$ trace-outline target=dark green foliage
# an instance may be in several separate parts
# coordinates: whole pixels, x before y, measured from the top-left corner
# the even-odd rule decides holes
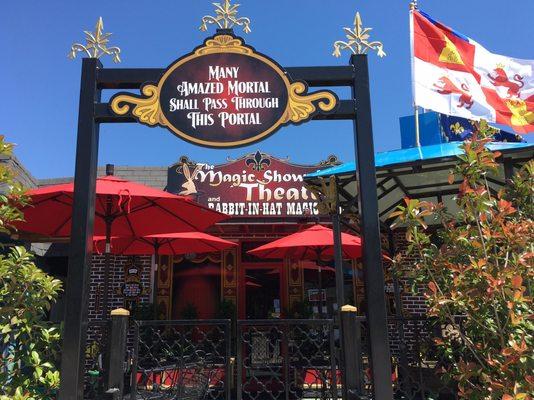
[[[54,399],[59,383],[59,373],[57,365],[60,335],[59,328],[46,321],[46,315],[61,289],[61,282],[49,276],[36,266],[32,255],[23,246],[11,246],[0,258],[0,351],[2,355],[0,362],[0,400]],[[0,166],[0,184],[4,192],[0,195],[0,231],[5,234],[14,232],[14,223],[23,219],[21,207],[29,203],[22,187],[14,181],[14,175],[8,167]],[[7,143],[0,136],[0,155],[11,155],[12,145]]]

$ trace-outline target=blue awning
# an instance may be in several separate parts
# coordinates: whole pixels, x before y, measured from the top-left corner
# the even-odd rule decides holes
[[[418,147],[375,153],[375,165],[377,169],[396,166],[404,164],[419,162],[424,162],[458,156],[462,153],[461,147],[462,142],[451,142],[448,143]],[[356,170],[354,162],[350,162],[341,165],[317,171],[306,175],[305,178],[321,177],[335,175],[340,175],[354,173]],[[505,153],[530,149],[534,150],[534,143],[521,143],[493,142],[486,146],[492,151],[500,151]]]

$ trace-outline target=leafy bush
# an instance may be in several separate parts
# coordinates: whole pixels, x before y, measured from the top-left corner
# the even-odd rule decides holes
[[[215,317],[221,319],[228,319],[232,320],[232,322],[236,320],[237,311],[235,303],[233,301],[226,299],[222,299],[219,304]]]
[[[11,246],[0,258],[0,349],[1,353],[0,370],[0,400],[13,399],[17,400],[28,399],[55,399],[55,392],[59,385],[59,372],[56,368],[55,364],[60,336],[58,328],[51,325],[45,320],[46,313],[56,298],[61,287],[60,281],[52,278],[35,266],[32,255],[23,246]],[[27,204],[28,200],[21,185],[15,183],[13,172],[3,164],[0,168],[0,183],[2,187],[0,198],[0,233],[9,234],[14,231],[14,223],[23,219],[21,207]],[[13,146],[0,137],[0,155],[11,155]]]
[[[181,317],[186,320],[194,320],[198,319],[198,310],[195,304],[188,302],[181,311]]]
[[[391,215],[398,218],[395,224],[407,226],[406,236],[409,243],[409,253],[416,254],[419,260],[413,271],[414,286],[424,287],[430,314],[445,324],[452,325],[458,334],[436,339],[436,343],[443,356],[448,360],[445,375],[457,381],[460,397],[471,400],[482,399],[531,399],[534,391],[533,318],[532,294],[534,249],[534,161],[528,162],[505,190],[493,194],[488,183],[488,175],[498,169],[495,159],[501,155],[485,149],[487,124],[481,122],[477,133],[462,145],[464,151],[450,177],[451,183],[456,175],[463,179],[456,200],[460,213],[452,217],[442,205],[409,199]],[[427,221],[432,217],[438,222],[437,233],[427,229]],[[456,315],[465,316],[460,327]]]
[[[308,300],[304,299],[303,300],[295,301],[291,309],[290,317],[296,319],[308,319],[312,318],[313,314],[313,309],[311,304]]]
[[[144,303],[136,302],[132,310],[132,318],[136,320],[156,320],[156,306],[152,303]]]

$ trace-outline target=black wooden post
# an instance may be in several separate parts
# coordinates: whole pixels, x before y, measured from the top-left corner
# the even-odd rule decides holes
[[[94,208],[99,138],[99,125],[95,122],[94,115],[95,103],[100,101],[101,93],[97,86],[97,70],[103,66],[97,59],[83,59],[82,68],[77,140],[72,223],[70,248],[66,289],[66,307],[62,348],[61,371],[61,378],[59,400],[83,399],[83,388],[88,306],[89,276],[91,265],[94,218]]]
[[[124,371],[126,351],[126,341],[130,311],[120,308],[111,311],[111,316],[108,346],[106,354],[105,377],[105,388],[109,391],[114,389],[118,389],[120,399],[124,393]]]
[[[342,242],[340,222],[340,217],[338,207],[336,207],[336,212],[331,216],[333,229],[334,253],[335,276],[336,286],[336,300],[338,309],[345,304],[344,289],[344,276],[343,263]]]
[[[359,399],[362,392],[362,375],[360,347],[361,334],[360,323],[357,319],[357,310],[355,306],[345,305],[341,308],[340,317],[343,334],[344,362],[343,374],[345,395],[347,400],[352,400]]]
[[[356,156],[358,177],[358,196],[361,221],[362,256],[364,269],[365,292],[367,307],[367,313],[374,400],[389,400],[393,398],[391,375],[391,363],[389,345],[382,259],[380,228],[378,213],[378,203],[376,189],[376,178],[369,84],[368,63],[366,55],[352,55],[350,61],[354,69],[352,91],[356,104],[356,115],[354,119]]]

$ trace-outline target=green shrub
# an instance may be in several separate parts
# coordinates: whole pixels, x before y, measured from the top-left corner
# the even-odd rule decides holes
[[[46,315],[61,289],[60,281],[52,278],[35,266],[32,255],[23,246],[9,246],[0,257],[0,349],[1,353],[0,366],[0,400],[12,399],[16,400],[29,399],[53,399],[59,386],[59,372],[56,365],[58,357],[59,329],[46,321]],[[21,185],[15,183],[13,172],[3,164],[0,168],[0,183],[4,191],[0,196],[0,233],[9,234],[14,231],[14,223],[23,219],[21,207],[27,204],[28,200]],[[13,146],[0,137],[0,155],[11,155]]]
[[[194,303],[188,302],[181,311],[181,315],[182,319],[187,320],[194,320],[198,319],[198,310]]]
[[[534,311],[532,303],[532,292],[534,272],[534,160],[529,161],[504,190],[497,194],[493,193],[488,183],[488,174],[496,172],[498,165],[495,160],[500,155],[485,149],[487,124],[481,122],[477,134],[462,145],[464,151],[450,177],[450,183],[457,177],[463,178],[456,201],[460,211],[457,215],[451,215],[440,205],[408,198],[391,216],[397,217],[396,223],[405,225],[410,254],[416,254],[418,261],[412,271],[415,287],[424,287],[429,307],[429,315],[452,327],[457,334],[435,339],[437,346],[444,358],[448,360],[444,378],[453,378],[458,384],[460,397],[467,399],[523,400],[532,399],[534,391]],[[437,232],[429,232],[426,224],[431,217],[438,223]],[[464,316],[460,326],[456,315]]]

